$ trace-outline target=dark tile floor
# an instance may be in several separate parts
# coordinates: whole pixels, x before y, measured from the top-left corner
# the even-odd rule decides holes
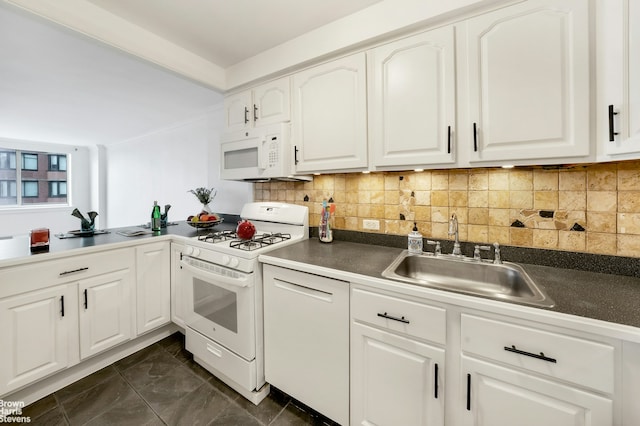
[[[250,426],[254,425],[287,426],[332,424],[330,420],[319,415],[287,395],[273,388],[269,396],[256,407],[192,360],[192,355],[184,349],[184,335],[176,333],[161,341],[88,376],[24,408],[22,415],[31,417],[31,424],[40,425],[227,425]]]

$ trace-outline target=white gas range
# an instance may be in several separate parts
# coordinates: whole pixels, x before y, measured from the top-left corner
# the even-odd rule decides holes
[[[241,212],[241,219],[253,222],[257,232],[251,240],[241,240],[231,231],[213,231],[202,232],[187,243],[182,253],[180,265],[181,281],[184,287],[186,334],[186,348],[195,355],[193,359],[256,405],[268,394],[270,389],[264,378],[263,339],[262,272],[257,256],[271,250],[301,241],[308,238],[308,207],[270,202],[246,203]]]

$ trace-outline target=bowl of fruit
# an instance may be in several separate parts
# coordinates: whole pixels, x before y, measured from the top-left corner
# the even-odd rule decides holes
[[[197,215],[192,215],[187,218],[187,223],[191,226],[198,229],[203,229],[212,227],[222,222],[223,220],[218,214],[212,213],[203,212]]]

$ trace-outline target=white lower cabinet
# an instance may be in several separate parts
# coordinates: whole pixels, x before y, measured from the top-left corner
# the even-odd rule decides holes
[[[77,329],[78,323],[76,286],[72,284],[65,284],[5,298],[0,300],[0,323],[3,329],[2,362],[0,362],[0,396],[65,368],[77,361]]]
[[[609,398],[592,393],[558,382],[541,378],[492,363],[462,356],[462,370],[467,373],[463,379],[466,399],[465,404],[466,415],[463,425],[520,426],[537,426],[542,425],[565,426],[604,426],[613,425],[613,401]],[[577,358],[581,354],[575,354]]]
[[[80,281],[78,285],[78,296],[80,303],[79,325],[80,335],[80,355],[81,359],[94,355],[118,344],[130,340],[134,334],[132,324],[132,290],[133,282],[130,268]]]
[[[349,283],[320,276],[269,265],[264,265],[264,311],[265,377],[267,382],[342,425],[349,424]]]
[[[183,303],[183,287],[182,276],[180,266],[181,255],[184,248],[182,244],[171,243],[171,321],[181,327],[185,329],[185,311]]]
[[[351,325],[351,425],[426,425],[444,425],[444,389],[443,385],[445,358],[445,350],[424,343],[366,325],[355,323]]]
[[[142,245],[136,248],[136,311],[137,331],[138,335],[171,322],[171,254],[169,242],[159,242]]]

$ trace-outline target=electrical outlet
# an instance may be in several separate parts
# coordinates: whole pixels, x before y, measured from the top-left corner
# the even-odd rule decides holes
[[[363,220],[363,229],[370,230],[379,230],[380,228],[380,224],[378,220]]]

